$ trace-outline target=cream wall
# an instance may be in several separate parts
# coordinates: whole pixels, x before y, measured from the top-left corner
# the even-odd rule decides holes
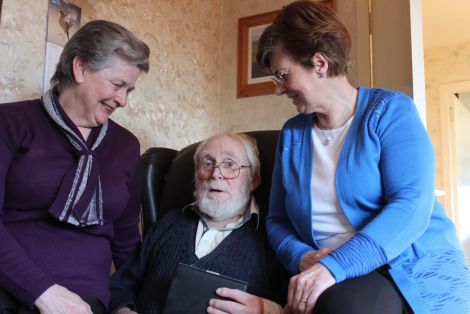
[[[219,119],[220,55],[219,51],[220,31],[220,0],[206,0],[202,1],[182,0],[163,1],[145,0],[136,1],[122,0],[69,0],[82,8],[82,24],[92,19],[106,19],[117,22],[132,30],[151,47],[150,73],[143,75],[137,84],[137,89],[132,93],[126,108],[115,113],[112,118],[122,124],[138,136],[143,150],[151,146],[161,146],[180,148],[216,132]],[[8,102],[39,97],[42,92],[42,82],[47,21],[46,17],[48,0],[4,0],[0,30],[0,102]]]
[[[242,131],[256,130],[279,129],[288,118],[296,113],[295,107],[291,103],[286,97],[277,97],[273,95],[268,95],[240,98],[236,98],[237,88],[237,58],[238,18],[274,11],[279,9],[290,1],[274,0],[270,1],[256,0],[241,0],[237,1],[227,0],[222,0],[221,55],[221,99],[220,108],[221,114],[219,127],[221,130]]]
[[[441,189],[443,188],[443,173],[442,156],[440,104],[439,95],[439,86],[445,84],[466,81],[470,81],[470,41],[454,45],[426,48],[424,53],[425,59],[426,90],[427,110],[427,127],[436,152],[437,174],[436,179],[436,186]]]
[[[120,23],[133,31],[150,45],[151,53],[151,68],[149,73],[142,76],[130,98],[127,107],[115,113],[112,118],[122,124],[138,136],[143,150],[151,146],[164,146],[178,149],[218,131],[230,130],[239,131],[279,129],[285,121],[296,113],[295,108],[287,98],[270,95],[236,99],[237,44],[238,18],[280,9],[290,0],[206,0],[202,1],[188,0],[143,0],[139,1],[119,0],[69,0],[82,8],[82,24],[92,19],[106,19]],[[42,90],[42,82],[47,21],[46,17],[48,0],[4,0],[0,33],[0,103],[40,97]],[[354,64],[349,78],[353,84],[368,85],[368,28],[356,20],[367,21],[367,0],[336,0],[337,12],[341,15],[352,32]]]
[[[237,53],[238,19],[242,17],[250,16],[280,9],[292,1],[280,0],[241,0],[237,1],[229,0],[222,0],[221,54],[221,75],[220,130],[244,131],[257,130],[279,129],[288,118],[296,114],[295,106],[284,96],[267,95],[241,98],[236,98],[237,78]],[[354,85],[359,84],[368,85],[368,68],[364,70],[363,62],[356,57],[358,51],[364,51],[364,44],[369,45],[363,38],[369,36],[360,29],[361,25],[357,25],[356,17],[366,13],[367,8],[362,5],[368,1],[358,0],[354,1],[346,0],[336,0],[336,10],[348,26],[352,35],[354,45],[353,49],[354,65],[349,76],[350,80]],[[368,56],[367,54],[365,65],[368,66]],[[365,50],[368,54],[368,45]]]

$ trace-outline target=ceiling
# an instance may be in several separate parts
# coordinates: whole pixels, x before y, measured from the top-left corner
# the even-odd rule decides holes
[[[440,0],[421,0],[423,12],[423,26],[424,48],[453,45],[457,44],[464,41],[470,41],[470,0],[448,0],[444,1]]]

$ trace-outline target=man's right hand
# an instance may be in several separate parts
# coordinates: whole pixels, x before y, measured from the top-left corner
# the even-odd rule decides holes
[[[38,298],[33,304],[37,307],[41,314],[93,314],[89,305],[84,301],[76,294],[70,291],[64,287],[56,284],[50,287],[42,294]]]
[[[209,305],[207,309],[207,313],[216,314],[264,314],[263,305],[263,299],[254,295],[236,289],[222,288],[217,288],[216,293],[220,296],[231,300],[212,299],[209,301]]]

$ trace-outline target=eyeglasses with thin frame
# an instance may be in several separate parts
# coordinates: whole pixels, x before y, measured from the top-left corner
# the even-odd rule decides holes
[[[204,160],[199,162],[197,166],[198,171],[201,178],[206,179],[212,176],[214,170],[218,167],[219,171],[223,178],[228,179],[233,179],[238,177],[242,168],[251,168],[251,165],[240,165],[236,162],[232,160],[225,160],[219,163],[215,163],[210,160]]]
[[[287,82],[290,73],[294,66],[292,66],[286,69],[283,69],[276,71],[277,72],[273,75],[272,80],[276,86],[276,87],[286,82]]]

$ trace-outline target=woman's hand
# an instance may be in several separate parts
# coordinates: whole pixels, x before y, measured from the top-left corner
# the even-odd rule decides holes
[[[76,294],[70,291],[64,287],[56,284],[50,287],[42,294],[39,297],[34,303],[34,304],[39,310],[41,314],[93,314],[89,305],[84,301]]]
[[[320,259],[325,256],[331,252],[331,248],[325,248],[316,251],[312,251],[308,253],[303,256],[301,261],[299,267],[300,272],[302,272],[319,262]]]
[[[206,311],[211,314],[231,313],[232,314],[263,314],[263,299],[254,295],[235,289],[223,288],[219,288],[215,291],[219,296],[231,299],[234,301],[229,300],[211,299],[209,302],[209,306]]]
[[[120,308],[117,312],[116,310],[115,314],[136,314],[138,313],[134,311],[127,307],[122,307],[124,308]]]
[[[297,275],[292,277],[289,284],[288,293],[288,304],[285,310],[289,310],[293,313],[311,313],[318,298],[325,290],[335,284],[335,278],[324,265],[320,263],[316,263],[315,265]]]

